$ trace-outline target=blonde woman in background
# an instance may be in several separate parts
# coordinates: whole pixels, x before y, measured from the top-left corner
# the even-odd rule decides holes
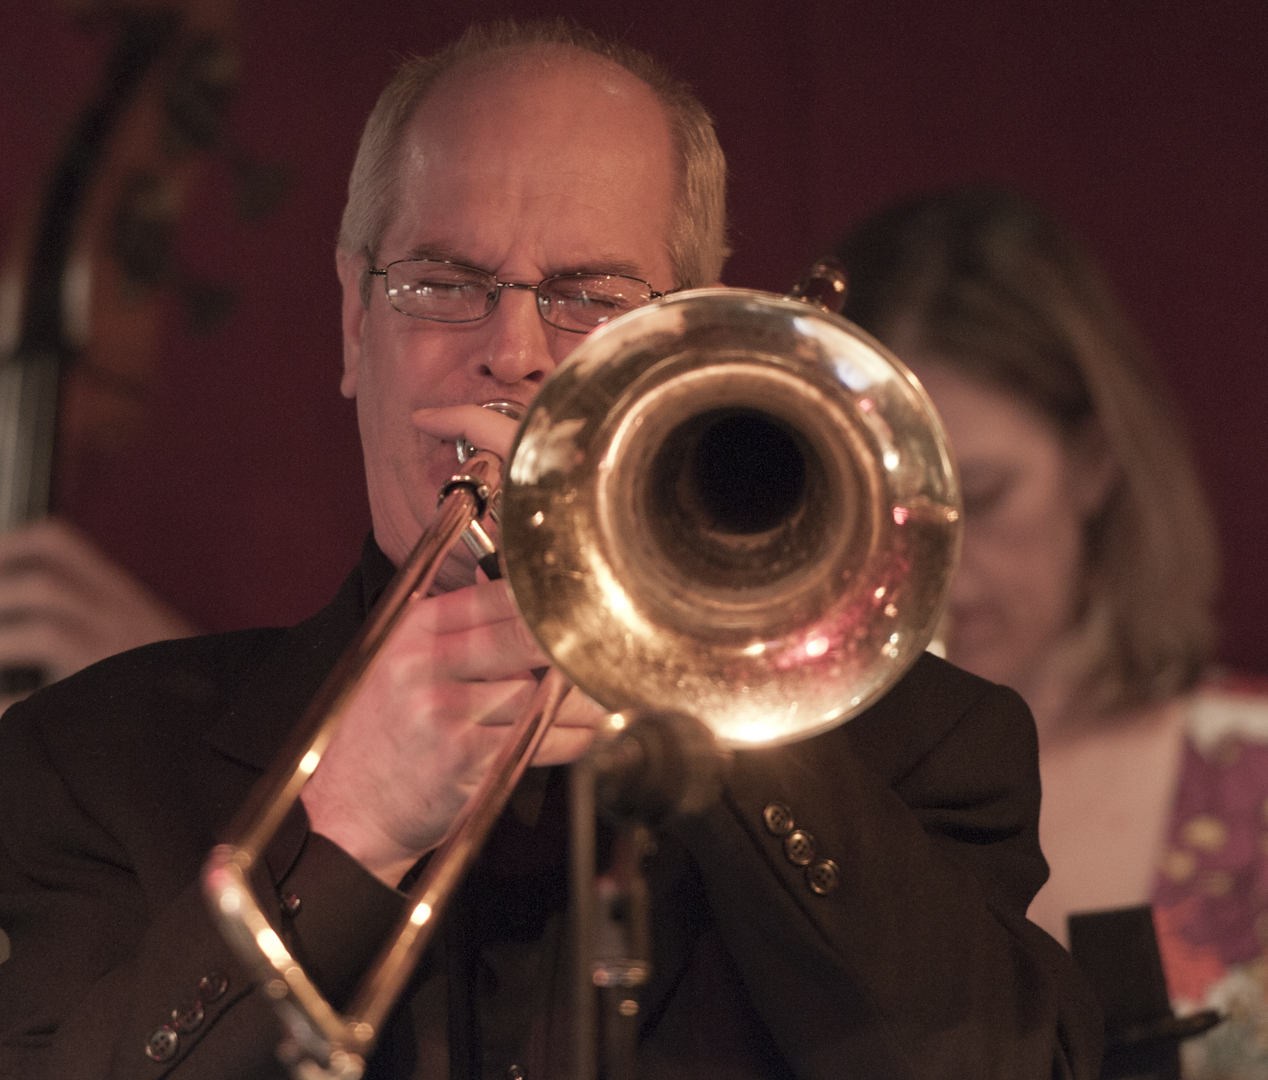
[[[1211,677],[1207,667],[1213,638],[1210,609],[1217,578],[1215,535],[1190,455],[1139,339],[1092,261],[1046,214],[1012,192],[975,186],[916,199],[874,215],[849,237],[840,252],[851,277],[846,315],[873,333],[910,364],[939,408],[958,459],[965,498],[964,554],[952,588],[947,635],[948,658],[964,668],[1017,689],[1032,707],[1039,733],[1043,799],[1040,836],[1052,876],[1030,907],[1030,918],[1064,942],[1068,914],[1152,903],[1170,994],[1179,1012],[1216,1007],[1232,1018],[1185,1047],[1185,1076],[1233,1078],[1268,1076],[1268,695]]]

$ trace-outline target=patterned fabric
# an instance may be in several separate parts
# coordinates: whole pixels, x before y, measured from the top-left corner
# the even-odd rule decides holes
[[[1205,1035],[1182,1045],[1185,1080],[1262,1080],[1268,1076],[1268,682],[1227,681],[1203,687],[1190,701],[1184,750],[1168,836],[1153,895],[1154,916],[1171,999],[1180,1015],[1213,1007],[1229,1018]]]

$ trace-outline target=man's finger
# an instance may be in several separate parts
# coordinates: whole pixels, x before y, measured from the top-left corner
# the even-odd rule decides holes
[[[408,628],[438,635],[464,631],[479,626],[511,618],[518,618],[518,612],[504,580],[480,583],[416,601],[407,615]]]
[[[446,738],[451,738],[464,729],[474,725],[489,727],[505,726],[512,723],[531,699],[536,689],[536,682],[529,678],[479,682],[447,682],[420,687],[411,697],[411,712],[416,716],[426,715],[428,724],[448,733]]]
[[[588,728],[557,727],[553,726],[551,730],[547,733],[531,764],[535,766],[547,766],[571,763],[581,756],[589,748],[594,736],[593,730]]]
[[[423,682],[482,682],[524,677],[531,671],[549,662],[521,620],[516,617],[478,626],[471,629],[443,635],[423,635],[404,631],[389,641],[383,659],[399,680]]]
[[[412,415],[413,424],[419,430],[438,439],[455,442],[459,439],[464,439],[475,447],[488,450],[507,460],[518,426],[517,422],[492,410],[476,405],[461,405],[446,408],[417,410]]]
[[[593,731],[607,713],[587,697],[574,686],[561,704],[551,727],[581,731]],[[498,723],[511,723],[518,714],[507,717],[504,711],[501,721],[490,716],[479,721],[486,726]]]

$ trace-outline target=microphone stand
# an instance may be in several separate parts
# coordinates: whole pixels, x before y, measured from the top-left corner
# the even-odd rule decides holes
[[[595,767],[588,753],[570,766],[570,919],[573,929],[574,958],[573,997],[573,1080],[597,1080],[597,1030],[593,966],[597,948],[597,905],[594,893],[596,848]]]
[[[595,872],[594,768],[589,762],[572,770],[573,838],[572,876],[577,950],[574,1005],[574,1080],[636,1080],[635,1062],[640,1011],[639,992],[651,974],[648,890],[640,866],[652,843],[649,830],[642,824],[625,824],[617,832],[612,869],[597,878]],[[584,815],[587,825],[577,820]]]
[[[588,753],[572,765],[570,775],[571,854],[570,885],[575,964],[574,971],[573,1080],[635,1080],[641,1006],[640,993],[651,976],[650,897],[642,865],[656,850],[651,828],[673,814],[700,812],[720,794],[720,758],[708,728],[682,714],[650,713],[610,715]],[[596,820],[599,809],[617,828],[611,865],[602,876],[596,877]]]

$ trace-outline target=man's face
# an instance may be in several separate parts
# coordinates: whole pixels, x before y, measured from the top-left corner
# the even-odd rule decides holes
[[[409,128],[398,181],[397,210],[377,256],[377,267],[406,258],[447,259],[494,272],[500,281],[535,283],[547,276],[571,272],[618,273],[645,279],[658,293],[674,287],[666,240],[676,180],[675,156],[664,113],[649,88],[622,69],[590,54],[552,48],[472,62],[446,74],[420,107]],[[447,324],[411,318],[392,309],[376,277],[367,308],[360,302],[362,259],[340,255],[345,347],[343,393],[356,398],[376,540],[394,563],[401,564],[434,514],[439,486],[456,470],[454,445],[421,433],[410,420],[414,410],[509,399],[528,404],[552,369],[580,342],[582,336],[546,326],[537,313],[535,295],[525,290],[504,290],[492,315],[477,323]]]

